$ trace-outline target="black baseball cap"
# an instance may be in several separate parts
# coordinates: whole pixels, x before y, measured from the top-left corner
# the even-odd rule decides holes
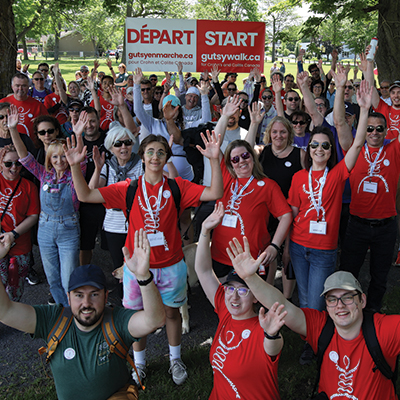
[[[69,292],[83,286],[93,286],[99,289],[106,289],[106,278],[101,268],[93,264],[88,264],[77,267],[70,276],[68,291]]]

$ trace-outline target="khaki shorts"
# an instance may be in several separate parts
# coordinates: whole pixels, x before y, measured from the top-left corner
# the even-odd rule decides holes
[[[108,398],[108,400],[137,400],[138,398],[138,389],[136,385],[131,384],[127,384],[117,392],[115,394]]]

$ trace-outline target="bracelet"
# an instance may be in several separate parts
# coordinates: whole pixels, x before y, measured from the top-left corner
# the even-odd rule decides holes
[[[274,247],[277,251],[279,254],[280,248],[280,247],[275,244],[271,242],[270,245],[270,246]]]
[[[20,233],[19,235],[15,230],[12,230],[11,233],[13,234],[14,238],[14,240],[16,240],[20,237]]]
[[[113,70],[113,67],[108,68],[111,70]]]
[[[207,234],[203,234],[201,231],[201,235],[204,237],[207,237],[209,235]]]
[[[153,275],[152,271],[149,270],[150,274],[150,277],[148,279],[144,280],[137,280],[138,285],[141,286],[146,286],[153,281],[153,279],[154,275]]]
[[[281,338],[280,332],[278,330],[278,333],[276,335],[272,336],[271,336],[266,332],[264,330],[264,334],[265,338],[267,338],[269,340],[276,340]]]

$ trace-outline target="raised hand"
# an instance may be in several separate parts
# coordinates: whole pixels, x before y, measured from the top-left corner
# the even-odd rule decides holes
[[[92,156],[95,166],[100,172],[105,163],[105,152],[100,153],[98,146],[93,146],[93,152]]]
[[[254,75],[255,81],[256,82],[260,82],[261,80],[261,72],[258,67],[255,67],[252,71]]]
[[[200,81],[200,85],[197,85],[197,87],[199,90],[201,95],[208,95],[209,91],[209,85],[204,81]]]
[[[223,218],[224,214],[224,210],[223,203],[221,202],[217,202],[214,207],[214,209],[212,213],[203,221],[202,226],[202,233],[205,234],[209,233],[209,232],[220,224]]]
[[[337,88],[345,86],[348,79],[348,72],[341,63],[338,63],[337,68],[337,72],[331,70],[332,77],[333,77]]]
[[[357,98],[357,102],[360,107],[363,108],[369,109],[371,107],[372,103],[372,97],[373,89],[366,80],[362,80],[360,84],[360,86],[356,93]]]
[[[235,96],[229,97],[227,102],[225,106],[221,109],[221,115],[225,116],[230,117],[235,114],[236,111],[240,108],[241,100],[239,96],[237,95],[233,95]]]
[[[97,60],[98,59],[94,60],[94,70],[97,70],[100,65],[99,61]]]
[[[220,71],[218,68],[218,67],[215,63],[211,70],[211,73],[213,82],[218,82],[218,78]]]
[[[22,69],[22,72],[27,73],[27,72],[29,68],[30,64],[25,64]]]
[[[183,64],[180,60],[179,62],[176,62],[176,63],[178,70],[178,74],[182,74],[183,70]]]
[[[360,62],[357,62],[357,64],[360,70],[365,73],[367,70],[368,65],[367,56],[367,52],[363,53],[361,53],[359,54],[360,60]]]
[[[59,64],[57,61],[53,66],[53,70],[54,76],[57,76],[58,75],[60,70],[59,65]]]
[[[251,123],[254,123],[258,125],[261,123],[264,117],[265,113],[265,111],[262,111],[262,106],[260,103],[256,102],[255,102],[250,105],[252,106],[248,108],[249,110],[250,117]]]
[[[300,88],[304,88],[308,87],[308,79],[309,75],[307,71],[303,71],[303,72],[297,74],[297,79],[296,81],[298,85]]]
[[[112,60],[109,58],[106,59],[106,64],[110,70],[112,67]]]
[[[209,159],[213,158],[218,159],[220,155],[220,144],[221,138],[219,134],[217,139],[215,132],[213,130],[211,135],[208,129],[207,132],[207,139],[203,133],[201,133],[201,137],[205,145],[205,149],[198,145],[196,147],[200,152],[202,155]]]
[[[140,84],[141,80],[143,79],[143,75],[142,70],[141,68],[136,68],[134,72],[132,73],[133,77],[134,84]]]
[[[331,53],[331,56],[333,60],[337,60],[338,56],[338,51],[337,49],[333,49]]]
[[[280,94],[280,93],[282,89],[282,83],[280,79],[279,74],[274,74],[271,78],[272,87],[274,92],[278,94]]]
[[[111,95],[111,99],[108,102],[115,106],[119,106],[119,107],[124,105],[124,97],[121,91],[114,87],[110,87],[109,90],[109,94]]]
[[[81,136],[86,126],[88,120],[88,116],[86,111],[82,111],[79,116],[78,121],[74,124],[72,120],[72,123],[73,131],[77,136]]]
[[[63,149],[66,156],[68,162],[70,166],[78,165],[79,164],[85,160],[86,152],[86,147],[85,145],[81,151],[80,150],[76,145],[76,140],[74,135],[72,135],[71,138],[67,138],[66,140],[66,144],[63,144]]]
[[[89,89],[90,91],[94,90],[94,82],[92,77],[90,76],[88,76],[86,81],[85,84],[86,89]]]
[[[164,118],[168,121],[172,119],[173,120],[175,121],[177,119],[179,111],[179,106],[174,107],[173,105],[172,107],[172,99],[165,104],[165,105],[163,109],[163,114]]]
[[[279,331],[285,323],[284,319],[287,315],[287,311],[283,311],[285,306],[276,302],[272,306],[266,314],[265,308],[261,306],[259,313],[259,321],[260,325],[263,329],[268,335],[273,336],[277,335]]]
[[[13,103],[12,105],[11,103],[10,108],[7,112],[8,116],[8,127],[11,129],[13,129],[17,127],[19,120],[19,116],[18,109]]]

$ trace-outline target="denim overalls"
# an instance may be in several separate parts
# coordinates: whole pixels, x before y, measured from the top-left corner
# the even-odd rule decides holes
[[[79,264],[80,233],[79,222],[79,215],[74,209],[71,191],[72,178],[70,176],[67,183],[58,184],[50,183],[44,183],[41,188],[40,192],[41,210],[39,221],[38,238],[38,242],[43,265],[50,288],[50,291],[56,303],[60,303],[68,307],[68,300],[66,294],[68,290],[69,279],[72,272]]]

